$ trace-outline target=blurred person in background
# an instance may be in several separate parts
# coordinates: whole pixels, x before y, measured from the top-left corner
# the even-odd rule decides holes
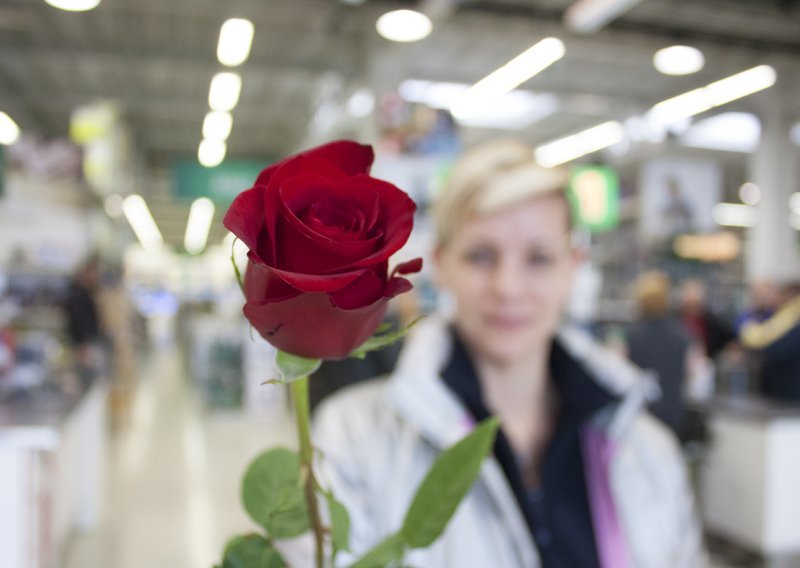
[[[134,334],[134,317],[132,303],[125,282],[123,269],[120,267],[107,270],[102,278],[102,285],[97,292],[97,303],[102,329],[107,333],[110,358],[109,366],[111,385],[109,400],[111,409],[111,419],[114,426],[124,425],[129,416],[135,386],[136,366],[136,354]]]
[[[773,316],[760,323],[752,321],[743,326],[740,336],[743,346],[755,354],[760,377],[760,390],[765,396],[782,401],[800,402],[800,281],[782,286],[779,296],[779,307]]]
[[[100,282],[100,266],[99,259],[95,256],[90,256],[76,271],[70,283],[64,299],[63,307],[66,319],[66,329],[68,338],[73,348],[76,365],[82,370],[96,372],[101,369],[103,357],[103,337],[100,316],[97,305]]]
[[[638,368],[597,345],[585,331],[562,324],[573,276],[584,255],[574,244],[565,169],[543,169],[535,163],[529,146],[502,140],[469,151],[456,164],[435,208],[437,281],[452,303],[452,313],[427,318],[413,329],[390,377],[346,388],[323,402],[315,414],[315,439],[321,455],[320,474],[351,513],[351,551],[359,555],[399,528],[417,485],[441,452],[468,433],[475,423],[491,415],[499,417],[502,429],[475,485],[462,502],[442,537],[427,549],[410,551],[405,563],[428,568],[607,567],[689,568],[706,565],[701,534],[685,469],[674,436],[646,411],[646,398],[654,386]]]
[[[698,341],[707,357],[714,360],[727,345],[735,339],[734,327],[706,306],[706,288],[704,283],[697,279],[687,279],[681,284],[679,298],[678,317],[693,338]]]
[[[687,381],[691,373],[694,359],[699,355],[699,348],[680,323],[672,317],[669,310],[670,280],[663,272],[651,271],[643,274],[636,280],[633,293],[639,317],[628,329],[626,335],[628,355],[631,361],[643,369],[653,371],[657,374],[661,392],[660,398],[650,405],[650,410],[679,436],[683,437],[685,425],[684,393]]]
[[[775,312],[780,302],[780,289],[774,282],[768,279],[762,278],[751,281],[748,291],[748,307],[736,316],[735,327],[737,335],[740,334],[745,325],[751,323],[760,323],[771,317]]]

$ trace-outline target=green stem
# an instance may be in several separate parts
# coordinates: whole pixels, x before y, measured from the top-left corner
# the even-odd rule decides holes
[[[308,377],[303,377],[290,383],[299,439],[299,451],[301,470],[305,473],[304,486],[307,505],[311,523],[315,538],[316,548],[315,552],[317,568],[324,568],[324,527],[321,520],[315,490],[315,478],[313,472],[313,448],[311,443]]]

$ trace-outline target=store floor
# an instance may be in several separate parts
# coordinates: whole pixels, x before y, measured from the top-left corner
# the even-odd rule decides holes
[[[91,533],[76,536],[67,547],[63,568],[211,568],[218,559],[229,536],[251,530],[252,525],[239,504],[240,476],[251,459],[265,448],[277,445],[294,445],[293,428],[285,409],[278,407],[274,412],[255,414],[208,412],[198,399],[177,349],[155,353],[143,366],[129,422],[110,437],[106,486],[106,506],[101,526]],[[761,563],[732,558],[731,562],[716,560],[714,568],[757,566]]]
[[[263,449],[279,444],[293,445],[292,430],[287,414],[281,411],[249,417],[239,413],[210,413],[204,410],[187,378],[178,349],[154,354],[144,365],[128,425],[112,435],[109,444],[109,459],[106,486],[106,508],[101,526],[92,533],[75,537],[67,547],[64,568],[209,568],[218,562],[226,540],[235,533],[247,532],[253,526],[239,505],[239,480],[248,462]]]

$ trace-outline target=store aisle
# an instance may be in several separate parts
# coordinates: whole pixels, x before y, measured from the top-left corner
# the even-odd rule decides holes
[[[237,413],[209,413],[204,411],[187,379],[180,353],[174,349],[156,353],[143,367],[129,425],[110,439],[106,488],[106,505],[102,526],[91,534],[77,536],[68,547],[63,568],[210,568],[220,557],[225,541],[235,533],[249,530],[252,526],[239,504],[239,481],[247,463],[262,450],[270,446],[293,444],[291,424],[285,411],[255,417]]]

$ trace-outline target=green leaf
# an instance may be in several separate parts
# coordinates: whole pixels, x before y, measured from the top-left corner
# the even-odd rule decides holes
[[[271,383],[274,382],[282,383],[291,382],[300,378],[309,376],[319,368],[322,362],[322,359],[313,359],[301,357],[278,350],[275,357],[275,362],[278,369],[281,374],[281,380],[266,381]]]
[[[408,510],[401,531],[405,542],[412,548],[423,548],[429,546],[439,537],[478,475],[482,462],[492,446],[499,423],[496,418],[490,418],[483,421],[466,437],[440,455],[420,485]]]
[[[267,540],[256,534],[233,537],[227,544],[221,568],[285,568],[286,564],[280,555],[270,544]]]
[[[349,550],[349,542],[350,520],[349,513],[342,503],[337,500],[331,491],[325,492],[330,514],[331,533],[333,552],[334,558],[338,552],[342,550]]]
[[[365,358],[368,352],[384,348],[394,343],[406,335],[411,329],[415,325],[427,315],[421,315],[406,326],[400,329],[393,331],[383,331],[386,329],[385,324],[378,328],[378,332],[371,337],[349,354],[350,357],[362,359]]]
[[[384,568],[395,562],[401,560],[406,547],[402,533],[395,533],[387,538],[368,552],[361,558],[352,564],[350,568]]]
[[[301,471],[299,459],[296,453],[284,448],[274,448],[260,455],[249,466],[245,474],[242,485],[242,499],[245,510],[255,522],[264,527],[273,538],[291,538],[309,530],[310,526],[304,492],[301,482]]]

